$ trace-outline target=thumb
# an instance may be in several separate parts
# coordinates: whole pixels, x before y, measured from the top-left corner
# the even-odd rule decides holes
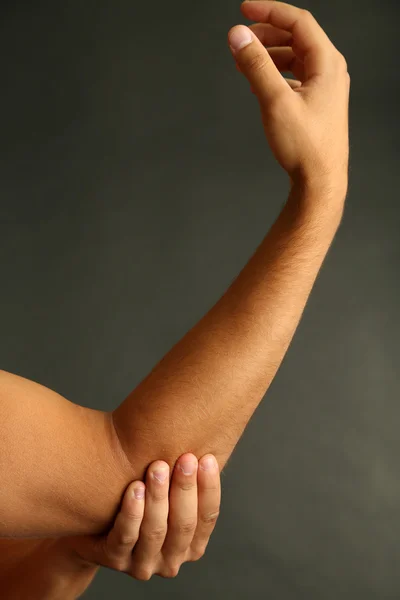
[[[275,98],[277,93],[287,91],[288,87],[286,82],[272,60],[267,50],[262,44],[256,35],[247,27],[243,25],[239,25],[232,28],[228,34],[228,41],[231,51],[240,70],[246,77],[251,85],[252,89],[259,99],[269,102]]]

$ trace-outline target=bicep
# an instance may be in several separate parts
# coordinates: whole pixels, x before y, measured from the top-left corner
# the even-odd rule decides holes
[[[129,478],[119,461],[118,449],[115,445],[111,421],[107,413],[85,408],[71,402],[55,392],[39,384],[0,370],[0,537],[48,537],[100,532],[111,522]]]

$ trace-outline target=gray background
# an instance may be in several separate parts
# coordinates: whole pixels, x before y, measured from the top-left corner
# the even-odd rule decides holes
[[[237,2],[134,2],[126,0],[2,2],[0,9],[1,123],[0,183],[1,205],[1,368],[41,382],[82,405],[111,410],[137,385],[152,367],[220,297],[267,233],[288,195],[288,180],[271,153],[263,134],[257,101],[236,69],[225,38],[230,27],[244,21]],[[295,338],[280,371],[224,472],[222,513],[205,557],[199,563],[184,564],[177,579],[140,582],[104,569],[84,598],[190,598],[357,599],[396,599],[400,597],[399,377],[398,372],[399,236],[398,47],[398,0],[338,1],[305,2],[347,60],[352,78],[350,117],[351,152],[350,185],[345,218],[321,272]]]

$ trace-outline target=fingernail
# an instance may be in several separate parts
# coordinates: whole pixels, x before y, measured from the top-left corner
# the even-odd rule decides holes
[[[134,495],[136,499],[143,499],[145,494],[145,488],[143,487],[139,487],[134,489]]]
[[[166,480],[168,476],[168,469],[161,469],[163,470],[158,470],[153,472],[153,477],[160,483],[164,483]]]
[[[215,467],[216,469],[216,461],[214,457],[210,456],[200,462],[200,467],[204,470],[208,471],[209,470],[213,470]]]
[[[229,43],[231,50],[235,53],[251,43],[253,40],[252,34],[250,29],[245,26],[237,26],[229,35]]]
[[[196,465],[195,463],[191,461],[186,461],[188,462],[180,462],[179,461],[178,466],[185,476],[186,475],[191,475],[194,473]]]

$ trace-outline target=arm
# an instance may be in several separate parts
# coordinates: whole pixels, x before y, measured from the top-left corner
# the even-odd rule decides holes
[[[204,453],[207,447],[216,457],[222,470],[255,410],[265,394],[279,367],[294,334],[313,284],[339,224],[344,199],[344,195],[334,195],[317,189],[304,191],[293,187],[288,202],[271,230],[247,265],[217,304],[172,349],[114,413],[114,423],[125,452],[136,472],[144,461],[160,456],[171,465],[185,447],[198,456]],[[314,206],[322,201],[329,207],[319,210]]]
[[[266,50],[254,34],[250,45],[235,54],[242,71],[249,79],[260,104],[265,131],[275,156],[290,176],[291,188],[287,204],[266,238],[231,287],[209,312],[161,361],[112,415],[79,407],[36,384],[4,373],[0,379],[0,418],[5,432],[1,439],[0,473],[4,484],[0,490],[0,535],[48,535],[98,533],[111,524],[120,497],[129,481],[143,478],[144,470],[153,459],[160,458],[172,465],[184,450],[199,456],[209,451],[216,455],[220,468],[224,465],[277,371],[295,331],[315,279],[340,223],[347,189],[349,80],[345,61],[310,14],[285,3],[265,2],[244,2],[241,9],[249,19],[269,21],[274,26],[293,34],[293,46],[303,61],[292,70],[304,83],[298,89],[291,89],[276,67],[286,72],[293,66],[293,52],[282,55]],[[269,32],[258,33],[267,46]]]
[[[168,477],[162,484],[153,475],[162,467],[169,467],[161,461],[155,461],[147,470],[146,483],[134,482],[127,488],[117,517],[110,532],[103,536],[82,536],[40,540],[12,539],[0,541],[0,586],[2,597],[17,600],[28,598],[32,600],[71,600],[81,596],[90,584],[101,566],[125,573],[136,579],[147,581],[155,574],[168,578],[176,577],[183,563],[199,560],[204,554],[218,517],[221,498],[221,487],[216,461],[213,457],[214,469],[207,464],[208,455],[197,461],[196,456],[186,453],[177,461],[170,484]],[[195,466],[192,475],[184,475],[188,461]],[[140,488],[144,493],[137,497],[135,493]]]
[[[73,553],[61,547],[62,540],[40,540],[10,539],[8,540],[0,540],[0,584],[3,598],[7,600],[23,600],[27,597],[31,600],[73,600],[79,597],[93,580],[100,567],[86,565],[73,558]]]
[[[338,226],[344,197],[317,190],[302,191],[294,187],[287,203],[277,221],[255,254],[226,293],[201,321],[179,341],[113,414],[116,431],[130,464],[126,460],[119,448],[109,415],[72,404],[57,394],[33,382],[2,372],[0,378],[2,425],[0,468],[3,484],[0,489],[1,535],[20,536],[98,533],[107,525],[115,512],[120,497],[129,480],[143,478],[147,465],[159,456],[171,466],[186,449],[199,457],[209,451],[215,455],[222,470],[248,422],[271,382],[284,356],[298,323],[311,288]],[[330,209],[314,209],[323,199]]]
[[[55,537],[61,535],[95,534],[103,532],[106,527],[111,525],[126,486],[135,478],[126,476],[126,472],[109,414],[75,405],[55,392],[39,384],[0,370],[0,537]]]
[[[199,456],[206,449],[216,455],[222,469],[275,375],[291,341],[318,273],[341,221],[347,192],[349,148],[348,131],[348,108],[350,81],[346,62],[309,12],[280,2],[243,2],[241,9],[246,18],[261,21],[250,28],[239,26],[230,31],[229,42],[240,71],[247,77],[259,103],[266,136],[277,160],[290,176],[291,187],[288,200],[276,222],[244,269],[216,305],[177,344],[114,412],[113,419],[123,450],[135,470],[144,456],[151,460],[158,455],[171,464],[184,448]],[[278,71],[292,71],[298,80],[289,82]]]

